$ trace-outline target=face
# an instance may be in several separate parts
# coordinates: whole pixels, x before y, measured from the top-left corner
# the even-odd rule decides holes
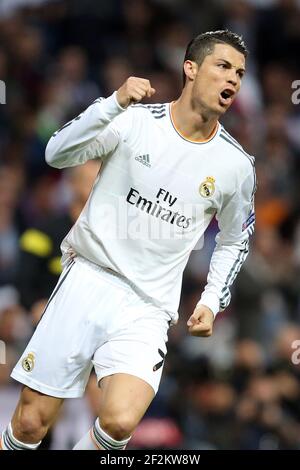
[[[231,46],[226,44],[216,44],[211,55],[207,55],[199,67],[195,62],[187,61],[185,64],[185,69],[188,73],[188,77],[192,79],[192,98],[195,109],[200,108],[210,114],[214,114],[219,115],[224,114],[233,102],[240,88],[242,78],[245,72],[245,59],[244,55]]]

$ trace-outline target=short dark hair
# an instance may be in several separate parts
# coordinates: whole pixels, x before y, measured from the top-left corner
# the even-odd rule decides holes
[[[196,62],[200,66],[207,55],[213,54],[212,53],[216,44],[227,44],[231,46],[243,54],[246,59],[249,52],[242,37],[237,34],[230,31],[226,29],[227,30],[222,30],[206,32],[199,35],[192,39],[188,45],[186,51],[184,61],[189,60]],[[184,85],[186,80],[186,76],[183,71],[183,79]]]

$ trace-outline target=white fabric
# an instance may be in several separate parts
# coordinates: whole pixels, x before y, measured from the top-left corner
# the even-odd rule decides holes
[[[95,451],[100,450],[104,450],[93,438],[91,429],[89,429],[89,431],[84,435],[81,438],[75,445],[72,450],[91,450]]]
[[[159,350],[166,354],[166,345],[169,316],[166,312],[160,311],[147,300],[139,296],[126,281],[98,268],[83,260],[77,259],[72,266],[65,268],[58,283],[59,288],[55,290],[46,310],[33,336],[11,375],[15,379],[26,385],[47,395],[62,398],[75,398],[83,395],[90,372],[94,362],[98,379],[117,372],[132,374],[146,381],[157,391],[163,367],[153,371],[154,366],[162,360]],[[21,365],[30,352],[32,368],[28,371]]]
[[[40,441],[37,443],[32,444],[26,443],[24,443],[15,438],[11,424],[11,422],[10,421],[5,431],[2,432],[0,447],[4,450],[36,450],[40,445],[42,441]]]
[[[93,427],[86,433],[74,447],[73,450],[124,450],[126,447],[131,437],[128,438],[121,441],[117,441],[107,434],[101,427],[99,421],[98,417],[95,422]]]
[[[97,100],[85,112],[56,132],[47,145],[46,160],[52,166],[59,168],[74,166],[93,158],[102,158],[101,175],[97,179],[87,204],[77,222],[62,243],[62,251],[66,254],[70,249],[101,266],[110,268],[130,280],[160,308],[170,312],[173,322],[177,322],[183,272],[192,249],[197,246],[214,215],[218,218],[220,230],[217,240],[217,247],[211,262],[207,286],[200,302],[211,308],[215,315],[226,307],[231,299],[229,289],[248,252],[246,243],[253,227],[246,224],[253,211],[253,199],[255,180],[251,157],[247,156],[239,144],[233,140],[219,123],[215,136],[205,143],[197,143],[186,140],[176,130],[172,121],[170,104],[144,106],[140,104],[131,106],[125,112],[118,104],[114,93],[110,98]],[[213,178],[212,191],[206,195],[200,188],[207,178]]]

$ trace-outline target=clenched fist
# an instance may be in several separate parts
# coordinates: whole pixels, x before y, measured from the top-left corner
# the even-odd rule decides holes
[[[213,327],[214,318],[214,314],[209,308],[204,305],[200,304],[195,310],[187,322],[187,326],[189,327],[189,332],[192,336],[205,337],[211,336]]]
[[[155,89],[151,87],[150,81],[146,79],[135,77],[129,77],[126,81],[117,91],[117,100],[121,107],[126,108],[131,104],[140,102],[145,97],[149,98],[155,93]]]

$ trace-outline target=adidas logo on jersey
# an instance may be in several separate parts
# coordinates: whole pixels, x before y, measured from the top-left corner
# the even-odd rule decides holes
[[[145,155],[136,156],[135,159],[136,160],[144,165],[148,167],[151,167],[149,154],[145,154]]]

